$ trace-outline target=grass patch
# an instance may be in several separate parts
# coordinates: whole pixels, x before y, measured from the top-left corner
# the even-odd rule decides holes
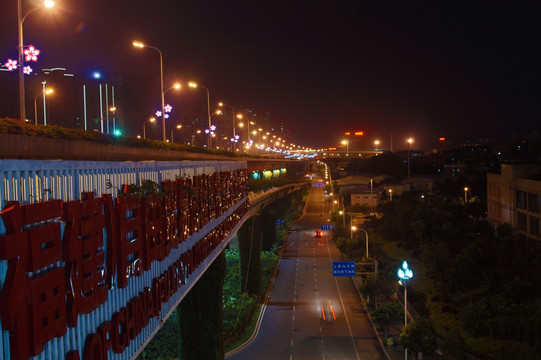
[[[259,315],[261,311],[261,305],[258,304],[256,308],[253,312],[249,322],[247,324],[244,329],[240,332],[239,336],[235,339],[225,344],[224,347],[225,353],[233,350],[241,345],[250,338],[255,328]]]

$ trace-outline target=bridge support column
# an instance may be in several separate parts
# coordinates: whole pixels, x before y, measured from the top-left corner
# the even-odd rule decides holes
[[[277,210],[275,204],[272,204],[263,209],[261,216],[262,219],[261,223],[262,251],[270,251],[276,240],[276,230]]]
[[[224,360],[224,344],[222,330],[222,297],[225,274],[225,251],[221,253],[185,297],[177,308],[180,334],[180,360]]]
[[[240,265],[241,277],[241,287],[242,291],[252,295],[260,296],[261,282],[261,217],[257,215],[246,221],[237,234],[239,243],[239,250],[241,266]]]

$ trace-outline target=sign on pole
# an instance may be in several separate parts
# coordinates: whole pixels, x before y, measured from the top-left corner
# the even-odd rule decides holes
[[[333,276],[338,277],[350,277],[355,276],[355,262],[353,261],[337,261],[333,262]]]
[[[334,225],[329,224],[325,224],[320,226],[321,230],[334,230]]]

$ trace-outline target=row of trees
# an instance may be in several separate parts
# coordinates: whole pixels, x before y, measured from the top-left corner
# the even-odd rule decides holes
[[[510,225],[504,225],[495,230],[483,218],[483,206],[477,198],[465,203],[460,199],[438,197],[435,201],[428,202],[413,193],[405,193],[400,197],[384,203],[379,208],[381,218],[374,218],[362,227],[370,232],[370,255],[379,262],[379,274],[365,279],[362,286],[363,293],[369,296],[376,307],[378,300],[384,304],[396,289],[396,270],[400,264],[399,256],[408,256],[415,265],[417,275],[408,290],[408,298],[422,316],[416,326],[414,322],[404,330],[402,342],[412,350],[417,347],[411,342],[416,338],[421,339],[417,333],[433,329],[443,341],[444,353],[456,359],[464,358],[466,351],[483,359],[541,359],[541,319],[541,248],[539,244],[520,237],[512,236]],[[360,261],[365,257],[364,235],[356,234],[351,238],[348,216],[345,228],[341,227],[342,217],[336,213],[332,215],[337,227],[334,235],[337,246],[350,258]],[[401,315],[397,307],[390,302],[379,307],[373,314],[385,330],[394,321],[400,321]],[[384,249],[395,248],[394,259]],[[424,344],[432,343],[425,338]],[[430,346],[421,350],[430,351]]]
[[[373,221],[374,230],[387,242],[394,242],[402,248],[411,252],[416,260],[424,279],[419,281],[418,287],[423,289],[424,301],[416,304],[420,311],[429,316],[438,335],[446,341],[446,348],[462,348],[484,359],[539,359],[541,352],[541,251],[540,245],[524,238],[512,236],[510,226],[504,225],[495,231],[483,218],[482,204],[475,200],[465,203],[451,199],[427,202],[419,198],[413,193],[406,193],[399,198],[383,204],[380,210],[383,216]],[[389,269],[390,274],[394,273],[395,269]],[[462,355],[454,353],[455,358]]]

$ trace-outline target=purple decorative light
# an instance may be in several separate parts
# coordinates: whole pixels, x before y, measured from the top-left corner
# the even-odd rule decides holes
[[[172,110],[172,106],[168,104],[164,106],[164,110],[166,113],[170,113]]]

